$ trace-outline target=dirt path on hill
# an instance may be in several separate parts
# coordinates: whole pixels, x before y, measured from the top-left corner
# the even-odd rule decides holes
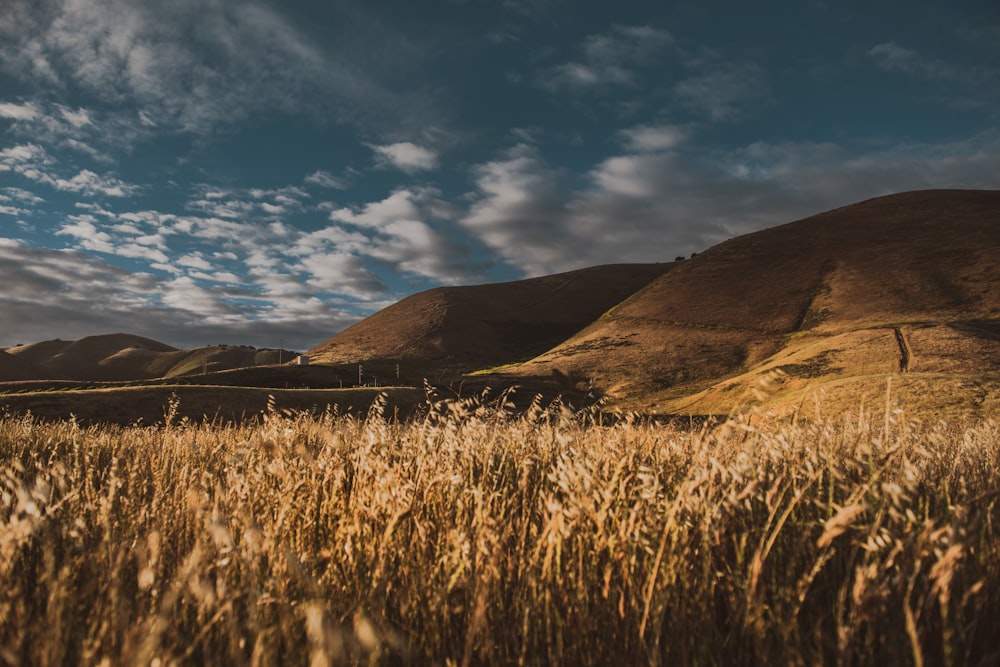
[[[908,372],[912,353],[908,343],[902,331],[899,327],[894,327],[893,330],[900,352],[899,363],[899,371],[903,373]]]

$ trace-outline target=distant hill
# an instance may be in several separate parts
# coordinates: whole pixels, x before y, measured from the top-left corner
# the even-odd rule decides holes
[[[167,377],[175,377],[290,361],[296,354],[286,350],[260,350],[247,346],[220,345],[183,350],[146,338],[129,334],[118,333],[85,337],[74,341],[52,340],[9,348],[0,355],[0,380],[49,379],[91,381],[133,381]]]
[[[8,353],[0,349],[0,381],[16,381],[34,379],[49,379],[48,373],[38,366]]]
[[[528,360],[565,340],[642,287],[673,268],[674,263],[606,265],[525,280],[466,287],[442,287],[411,296],[377,313],[310,350],[307,355],[316,363],[339,364],[373,361],[410,361],[429,367],[446,366],[458,372]]]

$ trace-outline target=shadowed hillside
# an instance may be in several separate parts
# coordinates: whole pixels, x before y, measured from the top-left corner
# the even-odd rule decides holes
[[[372,360],[415,361],[429,366],[439,362],[465,371],[530,359],[566,339],[643,286],[672,268],[675,264],[636,264],[599,266],[555,275],[518,281],[469,287],[443,287],[417,294],[377,313],[312,349],[308,354],[317,363],[354,363]]]
[[[14,355],[8,354],[5,350],[0,350],[0,381],[17,381],[22,380],[45,379],[49,377],[48,373],[36,365]]]

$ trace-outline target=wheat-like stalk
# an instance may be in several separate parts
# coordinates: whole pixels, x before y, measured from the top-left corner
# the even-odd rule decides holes
[[[657,425],[634,416],[603,420],[536,402],[525,414],[512,414],[508,400],[481,398],[431,402],[420,418],[405,423],[386,418],[380,402],[365,417],[287,413],[271,402],[259,420],[235,425],[176,420],[176,405],[168,405],[163,426],[82,426],[74,421],[46,423],[27,415],[0,417],[0,663],[31,665],[232,664],[757,664],[974,664],[998,647],[992,621],[1000,612],[999,528],[1000,428],[994,423],[925,425],[903,417],[789,422],[754,414],[696,428]]]

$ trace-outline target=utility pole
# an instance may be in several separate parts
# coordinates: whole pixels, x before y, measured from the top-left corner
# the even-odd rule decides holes
[[[279,366],[282,362],[282,354],[283,342],[283,338],[279,338],[279,350],[278,348],[279,356]]]
[[[362,366],[360,363],[358,366],[358,386],[362,386],[363,376],[363,371]]]
[[[397,381],[399,380],[400,376],[400,365],[397,363],[395,366],[395,372]]]

